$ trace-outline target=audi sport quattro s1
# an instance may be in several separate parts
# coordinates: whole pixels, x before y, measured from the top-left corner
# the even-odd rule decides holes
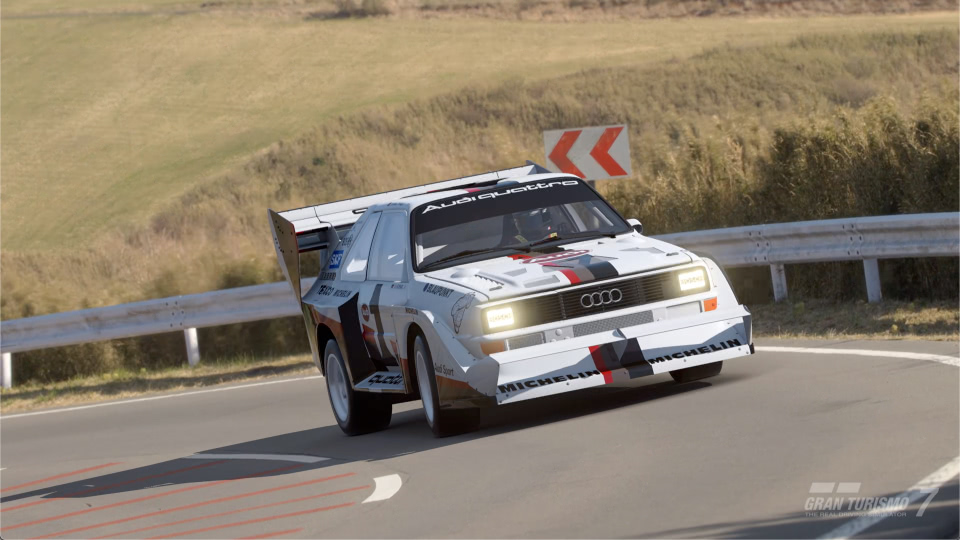
[[[530,162],[526,166],[283,212],[268,211],[278,260],[300,303],[315,363],[324,375],[336,423],[349,435],[383,429],[390,423],[392,404],[421,398],[427,422],[437,437],[476,428],[480,409],[667,372],[680,383],[718,375],[723,361],[753,353],[751,315],[737,300],[721,269],[711,260],[641,234],[640,222],[622,218],[592,187],[576,176],[552,173]],[[312,283],[300,278],[300,257],[313,251],[319,256],[320,273]]]

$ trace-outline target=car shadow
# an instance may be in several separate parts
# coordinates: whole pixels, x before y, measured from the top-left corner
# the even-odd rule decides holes
[[[733,384],[750,376],[729,374],[712,379],[679,385],[658,376],[648,384],[638,385],[635,380],[625,387],[607,386],[564,395],[551,396],[486,410],[480,430],[447,438],[434,438],[423,419],[422,409],[416,408],[394,412],[389,429],[361,436],[348,437],[334,424],[206,450],[198,454],[282,454],[324,457],[330,459],[313,463],[304,463],[255,459],[202,459],[184,457],[52,486],[28,490],[0,497],[4,512],[37,503],[10,504],[27,499],[85,498],[120,493],[127,493],[164,487],[248,478],[290,475],[355,462],[373,462],[408,454],[422,452],[541,425],[602,413],[609,410],[642,405],[646,402],[675,398],[687,392],[704,391],[716,384]]]

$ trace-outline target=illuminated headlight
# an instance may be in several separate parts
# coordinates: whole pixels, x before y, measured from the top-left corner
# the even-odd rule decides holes
[[[508,306],[501,308],[494,308],[486,310],[485,315],[486,316],[487,328],[492,329],[509,327],[514,325],[515,321],[512,307]]]
[[[682,272],[677,274],[680,291],[685,291],[704,288],[706,287],[706,278],[704,269],[700,268],[692,271]]]

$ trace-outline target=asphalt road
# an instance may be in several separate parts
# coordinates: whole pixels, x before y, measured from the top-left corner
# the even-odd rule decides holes
[[[767,351],[726,363],[722,375],[704,382],[676,386],[667,375],[504,407],[491,412],[478,433],[435,440],[423,420],[419,402],[397,406],[389,430],[355,438],[343,436],[333,421],[322,378],[316,378],[41,415],[5,417],[0,424],[0,534],[5,538],[120,538],[505,537],[818,537],[854,522],[873,497],[894,497],[925,479],[939,487],[920,517],[916,515],[927,494],[857,533],[870,537],[956,537],[960,501],[956,471],[960,430],[960,369],[953,365],[911,358]],[[889,350],[957,356],[956,342],[786,342],[766,340],[757,345]],[[818,496],[823,501],[843,498],[841,510],[812,510]]]

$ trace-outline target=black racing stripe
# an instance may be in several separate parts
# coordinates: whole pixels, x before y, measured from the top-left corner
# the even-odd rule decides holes
[[[599,351],[604,365],[602,366],[597,366],[603,371],[610,371],[622,368],[623,367],[614,347],[614,346],[611,342],[600,347]]]
[[[359,294],[357,293],[338,307],[338,311],[345,341],[346,350],[344,359],[348,366],[351,379],[355,385],[360,382],[378,370],[367,352],[363,337],[363,331],[359,320],[358,307]]]
[[[371,314],[374,318],[375,324],[375,333],[376,331],[380,351],[378,358],[391,365],[396,365],[396,360],[393,356],[386,343],[384,336],[384,330],[385,330],[381,316],[379,301],[383,284],[377,284],[372,295],[369,306]]]
[[[629,339],[627,346],[620,359],[621,365],[626,368],[631,379],[644,376],[653,375],[653,370],[651,365],[645,358],[642,350],[637,339]]]
[[[595,280],[602,280],[617,277],[621,274],[616,269],[611,263],[605,261],[589,263],[585,266],[593,275]]]

